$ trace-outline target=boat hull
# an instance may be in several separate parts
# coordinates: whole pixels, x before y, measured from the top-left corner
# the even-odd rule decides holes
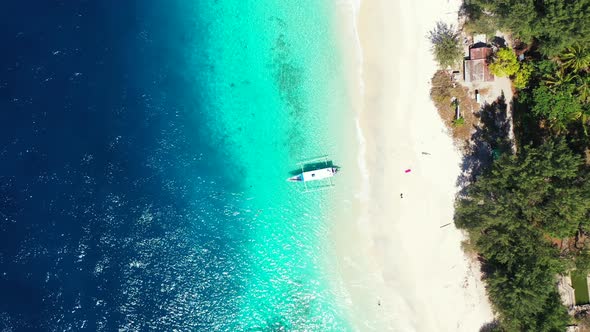
[[[292,182],[305,182],[321,180],[329,178],[334,176],[339,170],[335,167],[326,167],[328,168],[319,169],[311,171],[304,172],[295,176],[288,178],[287,181]]]

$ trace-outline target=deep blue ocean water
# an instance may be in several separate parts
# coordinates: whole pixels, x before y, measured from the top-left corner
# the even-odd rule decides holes
[[[283,180],[299,158],[334,150],[333,139],[327,134],[328,104],[338,106],[323,89],[339,78],[324,7],[309,1],[262,2],[226,0],[195,2],[185,0],[22,1],[2,2],[0,12],[0,163],[0,329],[8,331],[35,330],[150,330],[247,331],[348,330],[347,325],[322,267],[328,247],[319,241],[326,238],[325,197],[318,194],[304,198]]]
[[[63,330],[163,329],[204,329],[223,319],[218,317],[237,311],[233,302],[223,300],[239,292],[240,284],[222,280],[221,272],[240,268],[230,264],[235,241],[240,233],[240,224],[227,223],[226,208],[236,202],[218,192],[238,185],[223,170],[231,168],[231,160],[223,160],[209,143],[206,125],[200,121],[201,104],[207,97],[193,94],[199,80],[188,82],[183,73],[182,41],[199,42],[199,28],[193,20],[189,30],[179,18],[179,6],[175,1],[104,1],[13,1],[0,4],[0,39],[4,45],[0,54],[0,198],[0,330],[42,329]]]

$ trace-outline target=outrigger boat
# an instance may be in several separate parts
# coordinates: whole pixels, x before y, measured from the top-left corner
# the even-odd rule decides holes
[[[336,167],[329,161],[327,156],[323,156],[318,158],[317,158],[298,163],[301,168],[301,173],[288,178],[287,177],[287,181],[292,182],[302,182],[305,187],[305,191],[303,192],[308,192],[333,187],[334,185],[332,182],[331,178],[338,173],[339,169],[340,168]],[[317,186],[312,186],[311,189],[307,186],[307,182],[314,181],[319,181],[322,180],[328,180],[330,184]],[[305,171],[305,166],[310,164],[314,164],[314,166],[324,166],[320,164],[325,164],[325,167],[317,168],[309,171]]]
[[[338,171],[338,169],[334,167],[329,167],[325,168],[311,171],[303,172],[300,174],[294,176],[287,179],[287,181],[292,182],[303,182],[320,180],[328,178],[334,176]]]

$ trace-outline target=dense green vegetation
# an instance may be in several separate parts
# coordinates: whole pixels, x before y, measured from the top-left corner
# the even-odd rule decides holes
[[[463,52],[459,40],[459,35],[457,31],[455,31],[454,27],[442,22],[438,22],[435,28],[429,32],[429,38],[433,45],[433,52],[437,61],[442,69],[446,69],[455,65],[462,59]]]
[[[590,0],[546,0],[542,1],[528,0],[469,0],[464,7],[465,12],[471,20],[469,27],[476,32],[488,34],[497,29],[510,32],[525,43],[538,42],[540,51],[545,55],[552,56],[559,54],[565,49],[578,43],[583,45],[590,42]]]
[[[466,197],[459,201],[456,213],[456,223],[458,227],[468,229],[473,243],[484,260],[488,290],[492,301],[500,314],[503,325],[507,331],[558,331],[568,320],[565,309],[557,298],[555,283],[557,274],[564,273],[575,264],[575,257],[564,257],[550,240],[554,238],[574,237],[578,231],[590,230],[590,221],[587,217],[590,206],[590,186],[582,158],[576,154],[561,140],[557,142],[550,141],[538,147],[527,146],[517,155],[503,154],[493,165],[490,170],[469,186]]]
[[[505,47],[497,53],[490,68],[497,75],[510,77],[516,90],[512,105],[514,119],[517,154],[504,153],[498,158],[489,158],[490,164],[474,171],[472,180],[458,201],[455,219],[457,226],[468,230],[471,243],[480,255],[490,298],[501,319],[497,331],[563,331],[571,319],[559,299],[556,287],[557,275],[573,272],[584,275],[590,271],[590,173],[586,158],[589,154],[590,140],[587,129],[590,118],[590,0],[571,1],[567,0],[522,1],[508,0],[472,0],[462,8],[468,18],[464,29],[469,32],[490,34],[498,29],[511,35],[520,52],[525,54],[525,61],[517,61],[513,50]]]

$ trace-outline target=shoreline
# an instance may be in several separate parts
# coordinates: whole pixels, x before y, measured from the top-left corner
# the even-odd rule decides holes
[[[344,212],[338,212],[338,201],[335,210],[335,220],[347,220],[333,229],[333,238],[340,281],[338,288],[344,294],[352,325],[358,330],[445,331],[474,331],[494,319],[481,277],[479,266],[460,249],[464,236],[453,224],[454,204],[461,155],[444,126],[429,96],[430,80],[436,69],[426,34],[439,19],[456,25],[460,0],[429,2],[424,0],[411,4],[381,0],[366,0],[356,4],[351,1],[338,4],[337,22],[343,54],[351,54],[346,61],[350,93],[357,138],[358,194]],[[355,34],[361,49],[353,50]]]

